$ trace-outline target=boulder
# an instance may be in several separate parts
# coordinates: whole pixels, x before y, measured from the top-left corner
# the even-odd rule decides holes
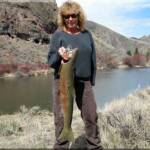
[[[10,1],[0,3],[0,35],[6,35],[6,34],[12,37],[18,37],[25,40],[31,40],[35,42],[48,43],[49,43],[49,34],[53,33],[56,29],[57,27],[56,23],[57,9],[57,5],[55,1],[56,0],[49,0],[45,2],[36,2],[32,1],[22,2],[8,2]]]

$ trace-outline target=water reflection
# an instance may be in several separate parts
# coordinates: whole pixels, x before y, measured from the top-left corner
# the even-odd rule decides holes
[[[52,95],[51,82],[51,78],[49,77],[44,76],[42,77],[33,77],[18,79],[0,79],[0,112],[3,113],[8,112],[6,113],[11,113],[16,111],[19,110],[19,109],[21,105],[25,105],[27,107],[31,107],[37,105],[45,109],[52,109],[52,101],[51,99]]]
[[[35,77],[16,79],[10,79],[8,80],[4,79],[0,79],[0,112],[5,113],[12,113],[17,111],[21,105],[24,105],[28,107],[36,106],[40,106],[43,109],[47,109],[52,110],[52,80],[50,76],[38,76],[40,77]],[[119,70],[115,69],[117,70],[107,71],[101,71],[97,73],[96,82],[96,86],[95,84],[94,90],[96,101],[99,108],[103,107],[105,104],[113,100],[113,99],[122,97],[126,96],[130,93],[139,88],[142,88],[150,85],[150,69],[131,69]]]

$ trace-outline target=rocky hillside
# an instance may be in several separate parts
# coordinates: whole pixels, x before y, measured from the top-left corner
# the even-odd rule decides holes
[[[21,40],[23,39],[17,38],[10,38],[12,37],[2,35],[1,37],[0,35],[0,64],[5,64],[20,63],[18,64],[31,63],[29,64],[35,63],[40,61],[42,63],[46,63],[46,61],[48,50],[48,45],[44,44],[37,44],[31,41]]]
[[[146,36],[144,36],[139,39],[146,42],[150,42],[150,35]]]
[[[57,5],[55,0],[46,0],[42,2],[36,2],[33,0],[23,0],[18,3],[17,0],[7,0],[7,2],[0,2],[0,63],[7,63],[10,59],[18,63],[27,63],[25,62],[33,63],[39,60],[44,63],[46,63],[46,58],[47,58],[49,38],[56,29],[57,27],[56,21],[57,11]],[[132,38],[128,38],[109,29],[99,24],[89,21],[87,21],[86,25],[87,29],[88,29],[92,32],[96,47],[97,51],[98,61],[98,65],[101,66],[107,62],[107,60],[111,60],[115,59],[116,62],[119,62],[125,57],[128,50],[134,51],[137,46],[140,51],[145,51],[149,50],[150,45],[148,40]],[[100,61],[104,59],[104,62]]]
[[[0,63],[7,63],[10,61],[14,61],[18,63],[30,63],[37,62],[37,60],[41,60],[40,61],[45,63],[46,61],[46,57],[48,50],[49,37],[51,33],[53,33],[56,29],[56,25],[57,5],[55,1],[56,0],[48,0],[44,2],[28,2],[29,0],[17,2],[18,1],[14,0],[10,2],[9,1],[5,2],[0,2]]]
[[[38,42],[41,38],[42,42],[47,42],[48,44],[48,37],[49,39],[48,33],[52,33],[55,29],[57,10],[57,6],[54,0],[49,0],[49,2],[23,2],[19,3],[15,2],[1,2],[0,5],[0,34],[3,35],[8,35],[12,37],[18,37],[25,40],[31,40],[31,39],[36,42]]]
[[[148,41],[149,40],[145,40],[133,38],[128,38],[120,34],[115,32],[110,29],[99,24],[95,23],[91,21],[88,21],[86,25],[89,30],[90,28],[90,32],[91,30],[95,39],[97,50],[103,52],[107,52],[116,57],[116,58],[121,60],[126,54],[127,51],[129,50],[134,51],[136,47],[140,50],[138,51],[146,52],[150,46],[150,45]]]

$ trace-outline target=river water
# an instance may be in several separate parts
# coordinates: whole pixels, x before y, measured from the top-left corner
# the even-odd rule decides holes
[[[0,79],[0,113],[12,113],[18,111],[21,105],[25,105],[26,107],[39,106],[43,109],[48,109],[52,112],[52,78],[49,76],[41,76],[37,77],[22,78],[16,79]],[[147,69],[144,68],[140,69],[117,69],[109,71],[101,71],[97,72],[96,83],[96,85],[92,88],[94,89],[95,97],[98,108],[102,108],[107,103],[108,103],[114,99],[124,97],[136,90],[150,86],[150,69]]]
[[[150,69],[142,68],[138,69],[115,69],[117,70],[98,72],[97,75],[96,84],[94,88],[95,96],[98,107],[100,108],[104,107],[105,104],[110,102],[115,99],[118,99],[124,97],[137,90],[142,89],[146,87],[150,86]]]

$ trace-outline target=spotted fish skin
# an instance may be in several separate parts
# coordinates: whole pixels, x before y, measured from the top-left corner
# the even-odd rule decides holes
[[[63,113],[64,121],[64,126],[60,135],[59,139],[71,142],[74,142],[74,137],[73,132],[71,127],[73,111],[73,107],[74,91],[74,67],[75,61],[78,51],[78,49],[73,49],[72,53],[72,57],[66,63],[62,63],[61,65],[60,74],[60,99]]]

